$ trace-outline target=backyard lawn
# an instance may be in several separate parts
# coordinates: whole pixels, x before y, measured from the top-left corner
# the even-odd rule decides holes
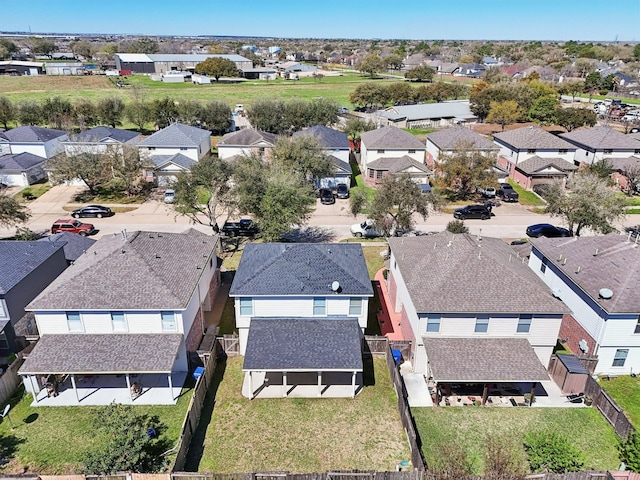
[[[619,376],[606,381],[600,381],[600,384],[606,391],[624,411],[628,418],[635,427],[640,429],[640,377],[623,376]]]
[[[265,471],[320,472],[335,469],[394,470],[399,461],[410,459],[410,452],[398,414],[395,395],[384,358],[374,358],[373,363],[375,383],[372,378],[365,382],[370,384],[354,399],[296,399],[288,398],[248,400],[241,395],[243,357],[228,358],[222,378],[216,393],[211,420],[205,433],[201,458],[190,458],[187,468],[204,472],[244,472]]]
[[[444,408],[413,408],[412,410],[423,445],[423,450],[428,464],[435,466],[442,465],[446,460],[438,457],[441,446],[454,444],[460,446],[465,452],[475,474],[483,473],[487,438],[501,439],[507,444],[511,454],[516,460],[515,464],[528,468],[526,457],[522,444],[525,435],[531,431],[550,430],[567,435],[586,459],[586,469],[600,470],[617,469],[620,463],[617,452],[618,438],[604,418],[593,408],[568,409],[558,408],[532,408],[518,407],[512,408],[446,407]]]
[[[0,445],[2,457],[8,459],[8,463],[0,468],[0,472],[5,475],[26,473],[53,474],[72,473],[81,469],[80,461],[84,453],[101,440],[95,436],[93,422],[95,407],[29,407],[32,400],[31,395],[22,396],[22,387],[10,401],[12,407],[9,413],[9,419],[3,419],[0,425]],[[137,413],[158,417],[165,429],[160,434],[170,448],[176,444],[192,393],[192,388],[184,388],[176,406],[134,406]]]
[[[518,200],[520,204],[527,206],[531,206],[536,207],[545,206],[546,204],[540,197],[533,192],[525,189],[512,180],[509,180],[509,182],[518,194]]]

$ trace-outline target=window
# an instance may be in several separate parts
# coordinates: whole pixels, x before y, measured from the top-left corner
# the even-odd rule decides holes
[[[240,298],[240,315],[243,316],[249,316],[253,315],[253,307],[252,298],[244,297],[245,298]]]
[[[481,316],[477,316],[475,326],[474,332],[477,333],[487,333],[489,324],[489,316],[487,315],[483,315]]]
[[[640,154],[640,149],[636,149],[635,151],[634,149],[634,154]]]
[[[177,326],[175,318],[175,312],[161,312],[162,327],[162,331],[177,331]]]
[[[634,333],[636,334],[640,333],[640,316],[639,316],[636,324]]]
[[[384,149],[380,149],[376,151],[378,152],[377,153],[381,154],[385,153],[385,150]]]
[[[358,316],[362,314],[362,302],[361,298],[353,297],[349,299],[349,315],[351,315]]]
[[[528,149],[527,152],[529,154],[534,154],[536,153],[536,149]]]
[[[4,300],[0,298],[0,318],[6,318],[7,316],[6,308],[5,307]]]
[[[188,147],[180,147],[180,150],[183,151],[187,151],[188,149]]]
[[[111,312],[112,332],[125,332],[128,330],[124,312]]]
[[[427,318],[427,324],[426,331],[429,332],[438,332],[440,331],[440,327],[441,319],[440,315],[429,315]]]
[[[540,271],[543,273],[547,272],[546,271],[548,260],[546,257],[543,257],[540,268]]]
[[[79,312],[67,312],[66,316],[67,318],[67,323],[69,332],[84,332],[84,329]]]
[[[625,363],[629,350],[627,349],[617,349],[614,358],[612,366],[617,367],[623,367]]]
[[[614,152],[610,149],[605,149],[604,152],[604,154],[611,154]]]
[[[369,169],[368,171],[369,175],[369,178],[374,178],[374,171],[373,169]]]
[[[382,170],[378,170],[376,173],[376,178],[378,179],[382,179],[383,177],[383,172]]]
[[[416,153],[416,150],[414,149],[409,149],[408,152],[408,153],[412,154],[410,153]]]
[[[566,149],[561,149],[557,152],[560,154],[567,154],[568,152],[568,150]]]
[[[313,315],[326,315],[326,300],[327,299],[318,297],[313,299]]]
[[[152,151],[157,149],[155,148],[157,147],[148,147],[148,150]]]
[[[529,333],[531,325],[532,319],[532,315],[520,315],[518,321],[516,333]]]
[[[0,334],[0,349],[8,349],[9,347],[8,339],[7,338],[5,333],[3,332],[1,333]]]

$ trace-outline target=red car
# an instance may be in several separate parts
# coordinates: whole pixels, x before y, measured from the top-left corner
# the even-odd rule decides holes
[[[80,235],[85,236],[93,234],[96,232],[94,225],[87,223],[83,223],[78,220],[72,219],[59,219],[52,225],[51,229],[51,233],[54,234],[60,232],[65,232],[76,233]]]

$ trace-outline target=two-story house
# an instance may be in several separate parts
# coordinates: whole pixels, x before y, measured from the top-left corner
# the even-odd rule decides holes
[[[444,160],[446,156],[451,155],[460,150],[479,152],[486,156],[496,156],[500,148],[492,142],[486,137],[475,132],[469,128],[458,126],[441,130],[427,134],[426,145],[426,158],[427,164],[433,168],[437,164]]]
[[[211,310],[219,282],[219,273],[215,251],[219,238],[191,229],[184,233],[134,232],[102,237],[28,305],[27,309],[34,313],[40,338],[19,371],[28,392],[34,395],[33,405],[103,405],[114,401],[121,403],[175,404],[189,369],[188,356],[198,348],[205,330],[205,312]],[[48,246],[44,241],[37,244]]]
[[[361,169],[363,173],[367,172],[370,163],[382,158],[401,158],[406,156],[420,163],[424,164],[425,158],[425,145],[415,136],[399,128],[392,126],[387,126],[361,133]]]
[[[561,134],[560,137],[574,145],[575,151],[574,160],[576,165],[585,164],[590,164],[606,158],[625,158],[634,155],[640,154],[640,146],[638,141],[631,137],[623,134],[612,128],[607,126],[596,126],[591,128],[578,129],[567,133]]]
[[[263,396],[353,396],[362,385],[362,335],[367,325],[369,300],[374,294],[360,244],[309,244],[251,243],[246,245],[229,293],[234,298],[236,325],[239,332],[240,352],[245,356],[243,369],[245,373],[243,395],[252,399],[259,394]]]
[[[174,123],[156,132],[138,143],[141,157],[149,158],[160,155],[165,156],[172,156],[178,154],[183,155],[195,161],[198,161],[211,152],[211,132],[207,130],[179,123]]]
[[[0,131],[0,154],[12,154],[29,153],[46,159],[50,159],[57,154],[64,151],[63,142],[68,139],[68,134],[64,131],[55,129],[33,126],[21,126],[1,133]]]
[[[439,383],[489,384],[494,383],[533,383],[549,380],[545,371],[557,340],[563,314],[568,312],[568,308],[552,295],[551,290],[530,271],[525,261],[501,239],[444,232],[428,236],[389,239],[390,254],[387,287],[393,309],[400,314],[400,329],[412,345],[409,361],[414,372],[421,373]]]
[[[253,128],[246,128],[237,131],[225,134],[218,142],[217,146],[218,152],[218,157],[225,160],[238,156],[248,156],[254,154],[263,157],[269,157],[269,153],[275,146],[277,139],[276,135],[268,132],[264,132]]]
[[[571,314],[564,317],[559,335],[574,353],[591,355],[599,357],[594,373],[611,375],[637,373],[640,369],[640,298],[637,293],[640,282],[640,251],[635,239],[629,236],[613,233],[602,236],[531,239],[532,249],[529,266],[571,310]]]
[[[109,148],[125,146],[136,147],[141,140],[141,134],[137,132],[105,126],[99,126],[83,131],[76,135],[73,135],[63,143],[66,155],[75,155],[86,152],[91,153],[105,153]]]

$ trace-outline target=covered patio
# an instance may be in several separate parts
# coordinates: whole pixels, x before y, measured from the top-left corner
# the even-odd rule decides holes
[[[252,318],[248,337],[243,369],[245,376],[242,389],[243,396],[252,399],[286,397],[308,398],[353,397],[363,388],[362,334],[356,318]]]
[[[526,338],[442,338],[424,337],[424,346],[428,358],[429,387],[435,405],[448,406],[482,405],[505,406],[523,406],[529,404],[525,397],[535,399],[537,395],[547,395],[546,390],[541,386],[550,384],[550,377]]]
[[[176,404],[187,375],[187,371],[172,371],[182,343],[182,334],[75,334],[71,335],[46,335],[40,339],[18,372],[22,376],[26,390],[34,395],[32,406],[106,405],[113,402],[127,404],[166,405]]]

